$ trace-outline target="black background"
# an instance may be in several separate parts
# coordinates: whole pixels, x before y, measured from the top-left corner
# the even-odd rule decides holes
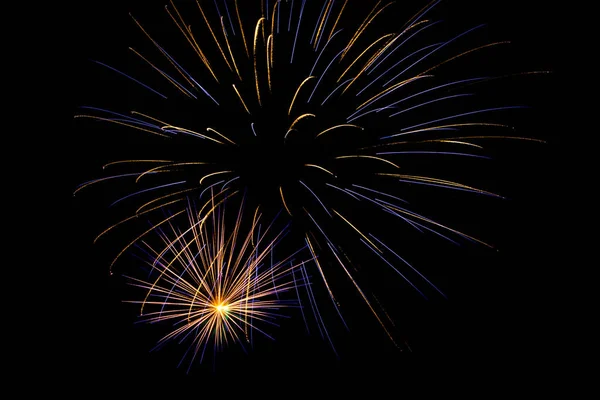
[[[72,371],[91,393],[98,391],[119,394],[126,390],[143,394],[165,390],[173,394],[214,395],[232,390],[276,396],[292,396],[297,389],[308,388],[317,396],[324,388],[336,393],[354,393],[355,389],[393,388],[393,397],[399,397],[406,388],[445,390],[450,385],[468,390],[481,387],[487,393],[524,384],[533,390],[544,382],[564,348],[559,339],[566,322],[558,304],[564,290],[557,282],[567,241],[561,228],[567,218],[559,211],[562,197],[556,182],[565,178],[559,156],[564,139],[560,130],[559,95],[560,89],[556,62],[558,37],[556,11],[549,1],[505,1],[447,1],[440,4],[441,13],[458,25],[471,26],[471,21],[488,23],[492,37],[512,40],[505,67],[522,66],[522,70],[553,70],[553,74],[522,79],[510,97],[533,106],[514,123],[523,135],[547,140],[545,145],[523,145],[499,147],[496,181],[490,184],[501,189],[509,200],[474,202],[461,226],[467,231],[478,230],[491,240],[500,251],[492,252],[475,247],[457,249],[435,239],[422,241],[414,251],[424,255],[417,265],[436,265],[431,270],[445,290],[449,299],[431,298],[428,302],[414,295],[389,292],[387,296],[398,300],[390,310],[396,317],[398,336],[410,347],[394,348],[368,311],[349,312],[350,333],[334,327],[337,357],[317,333],[307,334],[301,322],[286,322],[276,334],[277,342],[262,341],[248,356],[235,349],[218,354],[215,366],[210,362],[193,367],[187,376],[184,368],[176,369],[180,350],[148,352],[160,335],[148,326],[134,325],[135,311],[120,302],[124,294],[119,281],[107,275],[108,247],[91,245],[94,235],[104,228],[102,210],[88,197],[71,197],[72,191],[65,196],[72,205],[69,243],[73,269],[64,292],[69,293],[68,311],[75,326],[66,333]],[[162,2],[151,2],[151,11],[132,1],[91,1],[75,5],[73,31],[73,113],[77,105],[115,101],[120,93],[100,91],[94,75],[100,72],[88,59],[119,61],[132,43],[132,22],[127,13],[132,10],[146,17],[162,13]],[[123,156],[129,145],[110,135],[104,136],[73,123],[73,158],[67,179],[72,190],[81,182],[98,177],[102,163]]]

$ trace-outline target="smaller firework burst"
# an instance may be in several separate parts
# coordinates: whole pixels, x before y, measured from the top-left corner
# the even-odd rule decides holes
[[[289,292],[295,294],[304,281],[294,274],[304,267],[304,262],[294,264],[292,258],[297,252],[274,263],[273,254],[276,246],[287,232],[287,227],[272,236],[273,222],[267,226],[261,225],[261,214],[257,208],[250,226],[244,226],[242,219],[243,201],[233,219],[225,213],[224,203],[208,203],[199,211],[190,201],[186,210],[187,225],[171,223],[166,227],[153,229],[159,238],[158,244],[152,244],[146,239],[137,246],[151,259],[145,261],[150,269],[149,274],[143,279],[127,276],[133,286],[144,289],[145,295],[142,300],[129,301],[140,305],[141,320],[145,322],[171,324],[172,330],[158,341],[157,349],[169,342],[189,343],[182,360],[189,360],[189,369],[195,360],[203,361],[207,349],[211,347],[216,352],[231,344],[237,343],[243,348],[252,343],[253,331],[272,338],[264,329],[264,325],[276,325],[275,320],[283,309],[293,307],[297,301],[285,295]]]

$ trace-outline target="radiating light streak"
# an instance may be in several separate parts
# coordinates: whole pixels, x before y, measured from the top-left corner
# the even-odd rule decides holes
[[[349,189],[345,189],[346,193],[353,194],[370,202],[383,209],[383,211],[390,213],[401,219],[410,225],[417,230],[422,233],[423,231],[418,228],[417,224],[413,221],[395,212],[387,207],[387,203],[383,204],[377,199],[373,199],[353,190]]]
[[[199,88],[209,97],[215,102],[214,98],[203,88],[203,86],[198,83],[191,74],[176,61],[165,49],[156,43],[154,43],[155,45],[160,51],[169,61],[173,66],[182,76],[190,86]],[[191,46],[194,47],[195,43],[189,40]],[[186,36],[185,32],[183,36]],[[191,32],[188,33],[191,35]]]
[[[323,331],[320,317],[319,312],[316,306],[316,302],[313,294],[310,288],[311,283],[304,267],[304,265],[300,270],[301,275],[303,280],[307,282],[307,294],[310,306],[311,306],[312,312],[315,318],[317,327],[319,331],[321,338],[324,339],[325,337]]]
[[[217,11],[217,15],[219,16],[219,19],[222,19],[222,15],[217,3],[217,0],[213,0],[215,7]],[[225,2],[226,4],[226,1]]]
[[[273,7],[271,25],[271,35],[275,35],[275,25],[277,20],[276,15],[276,13],[279,8],[279,0],[277,0],[274,5]]]
[[[299,181],[315,198],[323,208],[330,217],[332,217],[332,216],[328,209],[312,189],[302,181],[300,179]]]
[[[183,162],[179,163],[171,163],[167,165],[163,165],[152,168],[145,171],[139,174],[135,181],[137,184],[141,179],[141,178],[149,174],[150,174],[158,172],[163,172],[160,170],[167,168],[183,166],[196,165],[207,165],[207,163],[201,162]]]
[[[440,294],[445,298],[447,298],[447,296],[435,285],[420,272],[388,246],[376,237],[374,235],[370,234],[370,236],[374,239],[394,255],[405,264],[410,268],[424,280]]]
[[[153,121],[159,122],[162,126],[166,125],[170,125],[169,124],[156,118],[146,114],[142,114],[141,112],[135,111],[131,111],[131,113],[136,115],[140,115],[145,118],[147,118]],[[157,125],[153,125],[156,126],[157,128],[161,128]]]
[[[435,123],[452,119],[459,118],[465,116],[495,111],[501,111],[513,109],[523,109],[528,107],[522,106],[506,106],[502,107],[497,107],[478,110],[462,113],[457,114],[437,119],[433,120],[407,127],[401,129],[401,131],[407,131],[424,126]]]
[[[414,22],[421,18],[429,11],[442,0],[432,0],[431,2],[420,10],[411,18],[405,23],[404,27],[409,26],[413,26]]]
[[[166,6],[165,8],[168,14],[194,50],[217,83],[218,80],[207,58],[196,41],[189,27],[187,27],[185,22],[172,0],[171,3],[180,20],[179,22],[172,14]],[[162,47],[158,45],[139,23],[134,18],[134,20],[138,26],[160,51],[168,58],[171,63],[175,63],[174,59],[167,54]],[[181,73],[178,64],[174,66]]]
[[[399,48],[407,41],[417,33],[414,33],[410,36],[404,40],[395,47],[393,47],[396,42],[400,39],[404,37],[407,32],[414,29],[420,25],[430,23],[430,20],[424,20],[408,27],[398,34],[393,34],[395,35],[393,39],[387,42],[388,43],[371,58],[366,66],[367,75],[371,75],[372,72],[395,52]],[[393,49],[388,52],[391,47]],[[387,52],[387,55],[383,55]],[[430,24],[434,25],[435,23]]]
[[[303,210],[309,217],[315,225],[317,228],[325,238],[327,242],[331,242],[327,235],[326,236],[325,232],[317,222],[315,218],[303,207]]]
[[[221,190],[224,190],[226,186],[233,182],[234,181],[240,178],[240,176],[236,176],[238,177],[235,177],[231,179],[222,185]]]
[[[485,159],[491,159],[491,157],[486,156],[467,153],[452,152],[436,151],[396,151],[392,152],[379,152],[375,154],[380,155],[384,155],[407,154],[419,154],[419,155],[423,154],[444,155],[449,155],[462,156],[478,158]]]
[[[255,84],[257,93],[258,103],[262,107],[259,84],[258,75],[257,55],[258,35],[261,24],[264,26],[265,17],[258,19],[256,26],[255,25],[254,42],[253,50],[254,68]]]
[[[238,0],[235,0],[235,5],[236,13],[239,25],[242,38],[247,57],[250,58],[249,46],[248,45],[245,34],[244,32],[242,19],[240,13],[238,4]]]
[[[73,196],[75,196],[79,191],[88,186],[96,183],[103,182],[108,180],[126,177],[139,175],[139,173],[125,173],[127,174],[123,174],[105,177],[92,180],[83,183],[79,185],[75,191],[73,192]]]
[[[197,99],[197,97],[181,84],[178,82],[176,80],[160,69],[144,57],[141,54],[131,47],[129,48],[132,52],[138,56],[155,70],[172,84],[177,89],[185,95],[189,97],[194,97],[192,98]]]
[[[441,43],[433,43],[435,44],[430,44],[415,51],[407,55],[383,72],[378,76],[374,79],[373,79],[365,85],[366,86],[355,94],[358,96],[363,93],[363,92],[377,81],[383,77],[389,72],[408,59],[416,55],[433,47],[439,46]],[[418,76],[420,75],[415,75]]]
[[[494,127],[511,128],[508,126],[503,124],[489,123],[461,123],[457,124],[450,124],[424,128],[411,130],[406,131],[391,135],[385,136],[380,138],[380,140],[401,136],[418,133],[434,131],[447,130],[457,130],[455,128],[463,127],[480,126]],[[461,139],[474,138],[472,137],[461,137]],[[451,138],[443,138],[446,139],[458,139],[455,137]],[[399,143],[407,143],[405,142],[396,142]]]
[[[310,302],[313,307],[313,311],[315,316],[317,320],[317,325],[321,334],[322,338],[326,338],[329,343],[332,350],[337,357],[337,352],[329,334],[326,326],[324,322],[321,314],[319,310],[318,304],[315,298],[313,292],[312,287],[310,284],[306,286],[309,297]],[[308,275],[305,270],[304,263],[302,263],[301,271],[303,272],[305,281],[308,281]]]
[[[191,224],[191,227],[183,233],[179,234],[178,238],[174,241],[169,243],[168,242],[166,247],[159,253],[157,255],[154,262],[152,263],[152,267],[155,267],[163,256],[176,244],[179,239],[183,237],[186,233],[195,229],[198,225],[202,226],[207,219],[211,216],[213,217],[213,224],[215,220],[215,216],[212,212],[215,210],[229,198],[235,195],[238,192],[233,192],[224,198],[215,203],[216,198],[223,193],[227,191],[225,190],[216,194],[212,194],[210,198],[206,201],[199,212],[197,213],[198,217],[201,215],[204,209],[208,209],[206,215],[201,219],[199,219],[197,224]],[[216,240],[216,236],[213,236],[213,240]],[[174,262],[175,260],[171,261]],[[188,202],[189,205],[189,199]]]
[[[203,199],[202,198],[205,192],[209,190],[215,186],[225,182],[225,180],[221,180],[211,184],[202,190],[202,191],[198,197],[199,199]],[[223,189],[222,190],[223,192]]]
[[[291,0],[290,12],[288,22],[287,31],[289,32],[291,29],[291,24],[293,12],[294,6],[294,0]]]
[[[493,246],[482,241],[474,237],[465,234],[461,232],[448,227],[441,224],[430,219],[415,213],[402,208],[396,205],[380,200],[382,202],[386,204],[391,208],[396,211],[413,217],[444,229],[454,233],[462,237],[479,243],[489,248],[493,248]]]
[[[379,42],[389,37],[395,35],[393,34],[385,34],[378,39],[376,40],[363,50],[360,55],[358,55],[346,69],[338,78],[337,80],[338,84],[343,78],[356,63],[374,46]],[[345,47],[344,49],[341,51],[345,51]],[[356,76],[355,78],[352,79],[356,79]]]
[[[377,173],[377,175],[394,177],[398,178],[402,181],[410,182],[414,183],[421,182],[427,184],[436,184],[445,187],[450,188],[454,188],[473,192],[488,195],[494,197],[502,198],[502,196],[480,189],[479,189],[455,182],[446,180],[422,176],[399,174]]]
[[[445,47],[449,44],[455,41],[461,37],[475,30],[485,26],[485,24],[481,24],[468,30],[443,43],[430,52],[425,55],[405,69],[389,80],[383,84],[383,87],[387,86],[387,85],[419,63],[438,51]]]
[[[438,143],[449,144],[473,147],[479,149],[483,149],[483,146],[478,145],[471,143],[462,141],[442,139],[432,139],[428,140],[416,140],[395,142],[387,143],[371,146],[370,145],[369,149],[384,147],[388,147],[402,145],[410,145],[426,143]],[[363,148],[360,150],[364,150],[368,148]]]
[[[167,96],[164,95],[156,90],[136,79],[124,73],[113,67],[99,61],[95,60],[90,60],[109,69],[131,80],[150,91],[158,95],[163,99],[167,99]]]
[[[149,201],[145,203],[136,209],[135,214],[139,215],[142,210],[152,204],[153,204],[170,197],[176,196],[196,190],[200,187],[199,186],[195,187],[194,187],[175,192],[173,192]],[[170,202],[166,204],[169,204],[173,202]]]
[[[174,161],[168,160],[149,160],[145,159],[147,160],[122,160],[110,162],[102,166],[102,169],[105,169],[111,166],[122,164],[137,163],[171,163]]]
[[[236,84],[232,84],[233,88],[237,95],[245,110],[250,116],[251,114],[247,106],[238,90],[235,85]]]
[[[261,214],[259,214],[259,212],[260,206],[257,206],[254,213],[252,223],[253,226],[256,225],[259,218]],[[251,235],[250,240],[251,238],[251,243],[253,247],[255,246],[254,237],[254,235]]]
[[[348,155],[344,156],[338,156],[334,158],[337,159],[343,159],[362,158],[371,159],[383,162],[393,166],[396,168],[400,168],[398,165],[386,159],[379,157],[375,156],[363,155]]]
[[[353,194],[344,189],[337,186],[333,185],[329,183],[325,183],[326,185],[331,187],[353,198],[358,201],[360,201],[360,199]]]
[[[546,141],[534,138],[525,137],[507,136],[493,136],[489,135],[491,136],[466,136],[456,137],[446,138],[449,139],[456,139],[460,140],[465,139],[503,139],[520,140],[531,141],[541,143],[546,143]],[[506,127],[508,127],[506,125],[502,125],[498,124],[495,126]],[[471,145],[473,144],[468,143]]]
[[[315,138],[316,138],[326,133],[330,132],[335,129],[345,128],[348,127],[360,129],[362,131],[364,131],[364,128],[354,124],[339,124],[332,127],[328,128],[321,132],[316,135]]]
[[[452,99],[460,97],[466,97],[471,96],[474,94],[466,93],[464,94],[460,94],[442,97],[422,103],[402,110],[395,113],[390,114],[389,117],[395,116],[415,109],[441,101]]]
[[[291,56],[290,61],[290,63],[294,63],[293,62],[295,51],[298,35],[303,14],[304,8],[306,1],[307,0],[302,0],[302,3],[298,20],[298,22],[294,39]]]
[[[340,29],[333,34],[331,39],[326,42],[325,46],[321,50],[316,58],[314,63],[309,74],[309,75],[313,75],[315,69],[322,55],[333,37],[343,30],[341,29]],[[325,73],[325,72],[320,76],[322,77]],[[336,55],[333,59],[337,58],[337,56]]]
[[[418,288],[403,274],[395,267],[384,257],[373,248],[367,242],[362,239],[360,239],[361,242],[375,254],[385,263],[389,266],[399,275],[415,290],[423,297],[427,300],[427,296]],[[378,239],[377,238],[371,235],[374,239]]]
[[[279,190],[283,205],[289,215],[292,216],[292,214],[285,200],[283,193],[282,187],[280,186],[279,185]]]
[[[183,184],[187,182],[185,181],[178,181],[180,182],[175,182],[157,186],[138,191],[127,195],[111,203],[110,206],[113,206],[122,201],[137,195],[151,191],[161,189],[168,187]]]
[[[213,138],[194,131],[185,128],[179,127],[172,125],[167,125],[160,128],[164,131],[170,132],[170,130],[174,130],[177,134],[179,132],[188,134],[205,139],[207,139],[215,142],[220,144],[224,144],[224,143],[218,140]]]
[[[318,49],[320,43],[323,36],[322,33],[324,29],[327,24],[332,8],[332,4],[333,4],[335,0],[329,0],[329,1],[325,15],[320,24],[315,41],[314,47],[315,51]],[[330,37],[328,40],[329,41]]]
[[[428,24],[420,28],[405,39],[395,47],[384,57],[378,62],[375,65],[371,64],[368,68],[367,76],[371,74],[384,62],[407,42],[414,37],[426,29],[436,25],[442,21],[436,21]],[[407,28],[396,37],[394,39],[386,48],[390,48],[393,43],[397,40],[403,37],[403,34],[407,32],[411,29],[413,29],[422,24],[428,23],[430,21],[424,20],[412,25]],[[409,52],[409,56],[401,59],[400,62],[394,64],[394,66],[375,79],[370,83],[365,88],[358,92],[358,94],[362,93],[366,88],[376,81],[383,75],[391,69],[415,53],[416,52],[410,53]],[[438,43],[433,45],[438,45]]]
[[[209,131],[215,133],[229,142],[234,145],[236,145],[238,144],[234,142],[224,135],[212,128],[208,127],[207,128],[207,132]]]
[[[223,58],[229,69],[233,72],[233,69],[224,51],[213,30],[211,25],[206,16],[200,4],[199,0],[196,0],[196,3],[209,30],[213,39],[219,50],[219,51]]]
[[[335,21],[333,25],[329,35],[328,40],[332,37],[333,32],[335,32],[335,29],[337,26],[341,16],[345,8],[348,1],[349,0],[345,0]]]
[[[327,0],[327,2],[325,1],[323,2],[323,6],[319,15],[317,19],[316,18],[317,23],[315,25],[312,36],[311,37],[310,44],[313,45],[313,49],[315,49],[316,51],[315,40],[320,23],[318,22],[320,21],[322,22],[324,18],[325,10],[327,8],[328,4],[330,4],[331,0]]]
[[[304,312],[304,307],[301,300],[299,290],[299,284],[296,280],[295,274],[295,270],[292,271],[293,286],[295,289],[301,314],[306,327],[307,333],[311,334],[310,333],[309,325]],[[291,17],[290,15],[290,19],[291,21]]]
[[[361,236],[368,242],[378,251],[381,253],[381,250],[377,248],[377,246],[373,243],[356,227],[347,219],[342,215],[334,209],[331,210],[335,213],[344,221],[351,227]]]
[[[288,136],[291,132],[296,131],[295,129],[289,129],[284,136],[284,144]]]
[[[172,0],[169,0],[179,19],[179,22],[172,14],[167,5],[165,5],[165,10],[171,18],[179,30],[183,35],[207,68],[212,72],[209,62],[193,38],[190,28],[186,26],[186,24],[182,16]],[[180,66],[148,33],[135,19],[134,20],[138,26],[146,36],[159,50],[169,61],[190,85],[194,86],[186,76],[186,73],[189,77],[189,74],[183,70]],[[213,73],[213,77],[216,78]]]
[[[96,244],[98,240],[110,231],[119,226],[129,221],[136,220],[142,215],[147,214],[151,212],[176,203],[183,200],[183,197],[154,207],[150,209],[139,212],[137,210],[136,213],[110,226],[103,231],[94,238],[93,244]]]
[[[356,282],[339,257],[336,251],[329,242],[327,244],[344,271],[351,281],[357,290],[384,330],[391,341],[397,346],[397,345],[393,337],[379,316],[362,290]]]
[[[185,210],[181,210],[161,221],[142,233],[142,234],[138,236],[121,250],[113,260],[110,264],[109,268],[109,272],[112,276],[113,267],[116,262],[131,246],[135,244],[143,237],[154,230],[161,225],[165,223],[179,215],[186,211]]]
[[[228,20],[230,24],[233,35],[236,35],[233,23],[230,12],[228,6],[227,1],[224,1],[225,8],[227,16],[228,16]]]
[[[289,107],[288,112],[288,117],[289,115],[290,117],[293,106],[300,91],[304,84],[310,80],[311,79],[315,78],[315,76],[309,76],[303,80],[296,90]]]
[[[200,179],[199,183],[202,184],[204,180],[212,176],[214,176],[220,174],[232,173],[234,171],[220,171],[216,172],[210,173],[204,176]]]
[[[325,69],[319,78],[313,89],[313,90],[307,101],[309,104],[317,88],[326,74],[329,69],[335,60],[339,57],[343,50],[342,49],[339,53],[334,56]],[[323,47],[323,51],[324,50],[329,42],[329,40],[326,45]],[[336,32],[336,34],[341,31],[341,30]],[[316,67],[316,63],[315,61],[315,65]]]
[[[84,106],[80,106],[79,108],[99,111],[113,115],[117,115],[118,116],[123,117],[126,122],[136,123],[146,127],[159,129],[161,128],[157,125],[149,123],[141,119],[135,118],[131,116],[100,108],[96,107]],[[136,114],[158,121],[144,114],[135,111],[131,111],[130,114]]]
[[[399,179],[400,182],[402,182],[414,184],[418,184],[435,187],[439,187],[443,188],[470,192],[474,193],[483,194],[490,196],[499,198],[503,198],[502,196],[476,189],[469,188],[462,185],[457,186],[443,183],[433,183],[433,181],[427,181],[408,179]]]
[[[465,51],[450,58],[442,62],[441,62],[425,71],[422,73],[426,73],[456,59],[464,56],[476,51],[490,47],[502,44],[510,44],[510,41],[501,41],[503,42],[498,42],[490,43]]]
[[[266,50],[267,48],[266,55],[267,77],[269,92],[273,91],[272,90],[271,72],[272,64],[272,55],[273,35],[271,34],[267,37]]]
[[[277,10],[277,25],[276,23],[277,28],[276,33],[279,34],[280,30],[280,7],[278,7]],[[281,0],[277,0],[278,4],[282,1]]]
[[[309,239],[308,235],[305,235],[305,241],[313,257],[313,259],[324,283],[328,292],[329,296],[332,301],[337,312],[347,329],[348,328],[343,318],[339,309],[340,304],[336,299],[332,291],[326,278],[323,270],[320,264],[317,256],[313,246]]]
[[[355,114],[365,107],[390,94],[394,91],[411,83],[417,81],[421,79],[432,77],[431,75],[423,75],[409,78],[403,81],[399,82],[375,95],[357,107],[356,112],[348,117],[348,120],[356,119],[357,118],[352,118]]]
[[[323,167],[315,164],[304,164],[305,167],[315,168],[323,171],[327,173],[335,178],[337,178],[337,177],[334,173]]]
[[[296,124],[300,122],[303,119],[310,117],[314,118],[317,115],[310,113],[305,113],[296,118],[292,123],[288,129],[288,130],[292,130]]]
[[[370,59],[367,62],[363,67],[356,75],[352,80],[345,88],[343,92],[343,93],[366,72],[372,61],[378,58],[381,53],[385,48],[385,47],[377,53]],[[380,40],[388,36],[390,35],[387,35],[380,38]],[[366,50],[361,54],[361,57],[364,53],[365,55]]]
[[[385,5],[378,11],[372,16],[371,16],[375,10],[379,5],[382,1],[379,1],[368,16],[366,18],[353,37],[346,48],[346,52],[343,53],[341,57],[343,59],[352,46],[355,44],[358,39],[375,18],[385,9],[396,1],[393,1]]]
[[[341,88],[345,86],[347,84],[352,81],[352,78],[350,78],[345,81],[341,83],[333,89],[331,93],[327,96],[321,104],[322,107],[328,99],[337,91]]]
[[[389,197],[402,202],[404,203],[408,203],[409,202],[405,200],[396,196],[391,195],[391,194],[380,191],[375,190],[367,187],[355,184],[352,184],[353,187],[359,188],[370,192],[379,194],[384,196]]]
[[[221,21],[220,19],[223,34],[225,39],[226,45],[228,49],[236,74],[239,80],[242,80],[242,78],[238,67],[228,38],[223,20],[223,17],[221,17]]]
[[[74,118],[87,118],[102,121],[114,123],[120,125],[126,126],[134,129],[150,133],[159,136],[166,138],[171,138],[167,135],[154,131],[134,125],[109,118],[100,117],[92,115],[79,114],[74,116]]]
[[[460,246],[460,243],[425,225],[416,221],[404,217],[397,212],[390,208],[391,203],[376,198],[375,200],[379,206],[381,206],[384,211],[393,215],[399,218],[408,223],[417,230],[421,233],[424,233],[424,230],[431,232],[440,237],[450,242],[455,245]],[[470,241],[474,241],[469,237],[461,236],[465,239]],[[446,229],[448,227],[443,227]]]

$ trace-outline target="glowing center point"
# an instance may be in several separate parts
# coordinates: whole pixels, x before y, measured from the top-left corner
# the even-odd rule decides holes
[[[218,313],[223,316],[226,314],[229,309],[229,306],[226,304],[221,303],[215,306],[214,306],[217,312]]]

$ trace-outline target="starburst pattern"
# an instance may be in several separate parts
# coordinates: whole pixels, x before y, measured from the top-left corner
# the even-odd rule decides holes
[[[322,287],[343,322],[335,287],[347,283],[364,302],[393,342],[391,323],[383,307],[364,282],[356,260],[365,258],[361,251],[421,296],[445,294],[396,249],[398,241],[381,232],[395,220],[400,237],[409,231],[432,234],[453,243],[466,242],[493,247],[482,240],[423,214],[412,200],[420,188],[462,192],[493,198],[503,198],[495,192],[453,179],[448,170],[464,161],[482,162],[488,158],[485,145],[494,139],[540,141],[515,135],[500,116],[526,107],[510,104],[488,104],[477,97],[477,87],[507,76],[470,74],[468,59],[507,44],[502,42],[468,43],[484,25],[469,26],[451,33],[433,13],[439,1],[423,4],[400,27],[397,22],[398,3],[382,1],[325,0],[321,2],[304,0],[216,1],[169,2],[164,11],[173,36],[160,37],[167,25],[152,29],[132,15],[132,19],[147,47],[129,49],[136,66],[133,74],[104,61],[95,62],[141,96],[139,107],[122,111],[86,105],[76,117],[108,123],[145,134],[144,145],[160,156],[120,160],[103,166],[113,174],[84,183],[76,190],[116,181],[133,183],[134,190],[112,202],[110,206],[133,205],[132,215],[108,227],[97,239],[144,216],[158,215],[166,209],[176,210],[133,237],[112,261],[110,270],[127,250],[138,245],[149,235],[173,224],[175,217],[188,212],[190,198],[213,202],[247,193],[249,202],[266,210],[283,209],[301,235],[306,257]],[[208,292],[198,299],[189,292],[183,298],[204,304],[195,321],[207,322],[203,340],[210,331],[233,332],[243,318],[238,305]],[[319,330],[328,337],[323,319],[310,297]],[[172,268],[158,256],[152,267]],[[460,73],[449,74],[448,65],[461,65]],[[171,298],[169,292],[162,285],[160,295]],[[176,275],[164,274],[172,286]],[[222,334],[216,342],[225,342],[227,335]],[[220,241],[211,248],[225,249]],[[203,234],[202,243],[212,240]]]
[[[141,321],[172,326],[172,330],[160,340],[157,348],[174,341],[190,343],[182,362],[189,356],[189,367],[197,357],[201,363],[210,344],[215,352],[232,342],[244,347],[250,344],[254,330],[272,339],[272,336],[261,326],[276,325],[275,321],[281,309],[297,306],[296,291],[303,283],[301,270],[304,266],[304,261],[294,264],[291,259],[295,254],[273,261],[273,253],[277,244],[286,233],[285,229],[269,238],[271,226],[261,226],[261,214],[257,212],[249,227],[244,225],[242,219],[243,203],[234,219],[228,218],[223,201],[216,204],[211,202],[198,211],[191,202],[179,220],[169,220],[165,227],[153,231],[160,239],[156,245],[143,240],[138,246],[147,260],[146,263],[150,270],[144,278],[128,276],[129,283],[144,290],[143,300],[130,301],[140,305]]]

